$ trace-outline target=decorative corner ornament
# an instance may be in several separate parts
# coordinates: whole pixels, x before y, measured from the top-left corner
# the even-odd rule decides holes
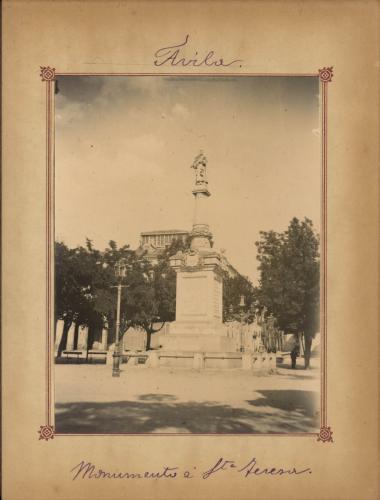
[[[42,81],[54,81],[55,79],[55,68],[48,67],[44,67],[40,66],[40,70],[41,70],[40,74]]]
[[[47,441],[50,439],[54,439],[54,430],[53,426],[49,425],[44,425],[46,426],[40,426],[40,430],[38,432],[40,435],[39,440],[41,440],[43,439]]]
[[[317,441],[328,442],[333,442],[332,434],[333,434],[330,427],[321,427],[320,431],[318,435]]]
[[[333,73],[333,67],[325,67],[323,68],[318,70],[319,74],[319,79],[320,77],[321,82],[327,83],[332,81]]]

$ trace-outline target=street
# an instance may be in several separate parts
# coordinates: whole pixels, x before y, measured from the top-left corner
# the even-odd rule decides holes
[[[312,359],[312,368],[304,371],[299,365],[295,371],[290,369],[288,360],[271,375],[258,375],[242,370],[208,370],[198,371],[186,369],[154,368],[122,365],[121,378],[112,378],[112,367],[99,364],[89,365],[83,364],[55,365],[55,429],[58,434],[124,434],[157,433],[231,434],[248,433],[295,433],[314,432],[319,429],[319,367],[316,359]]]

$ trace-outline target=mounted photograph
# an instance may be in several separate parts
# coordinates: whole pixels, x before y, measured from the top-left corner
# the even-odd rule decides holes
[[[132,75],[56,75],[54,82],[54,159],[53,216],[54,238],[52,282],[54,292],[52,346],[54,361],[51,374],[54,391],[54,433],[64,435],[155,434],[222,434],[317,435],[324,423],[323,333],[324,323],[324,193],[321,78],[317,75]]]

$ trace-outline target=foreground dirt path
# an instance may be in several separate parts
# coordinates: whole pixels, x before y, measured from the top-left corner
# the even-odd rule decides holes
[[[56,430],[59,433],[194,433],[269,433],[314,432],[319,428],[319,367],[308,370],[291,370],[287,367],[279,368],[277,375],[259,376],[241,370],[227,370],[223,371],[207,370],[199,371],[183,369],[151,368],[140,366],[124,368],[119,379],[111,377],[111,367],[103,365],[55,365]]]

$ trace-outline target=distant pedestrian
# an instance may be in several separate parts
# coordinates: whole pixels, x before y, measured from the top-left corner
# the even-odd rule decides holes
[[[292,364],[292,369],[296,369],[297,356],[298,357],[299,357],[300,351],[298,342],[297,341],[290,353]]]

